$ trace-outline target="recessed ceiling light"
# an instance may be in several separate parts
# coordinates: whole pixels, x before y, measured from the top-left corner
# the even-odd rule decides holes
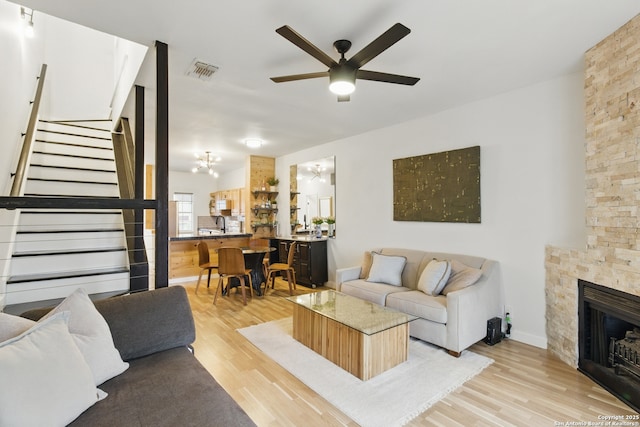
[[[260,148],[263,143],[264,142],[260,139],[256,138],[248,138],[244,140],[245,145],[250,148],[257,149],[255,148]]]

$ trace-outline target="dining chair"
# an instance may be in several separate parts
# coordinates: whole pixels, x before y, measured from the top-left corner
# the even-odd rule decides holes
[[[210,261],[210,255],[209,251],[208,246],[204,241],[200,241],[197,246],[198,250],[199,261],[198,264],[201,270],[200,271],[198,280],[195,291],[195,294],[197,294],[201,279],[204,271],[208,271],[207,287],[209,289],[212,270],[217,270],[219,266]]]
[[[268,268],[268,272],[266,281],[265,292],[268,285],[269,280],[271,277],[272,283],[271,288],[274,289],[275,279],[276,273],[280,272],[281,273],[286,272],[290,295],[293,295],[293,289],[296,289],[295,269],[293,265],[295,253],[297,242],[292,242],[289,247],[287,261],[287,263],[274,263],[270,264]]]
[[[253,287],[251,277],[251,269],[246,269],[243,254],[241,248],[233,247],[222,247],[218,249],[218,269],[219,279],[214,298],[213,304],[215,304],[218,296],[218,288],[222,294],[222,282],[225,277],[227,280],[227,296],[230,292],[229,285],[229,279],[235,277],[239,279],[244,305],[247,304],[245,287],[246,289],[245,275],[248,279],[250,293],[253,297]]]

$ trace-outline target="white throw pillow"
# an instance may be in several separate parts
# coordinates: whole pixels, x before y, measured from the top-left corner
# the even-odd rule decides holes
[[[442,291],[443,295],[463,289],[476,283],[482,275],[482,271],[476,268],[470,267],[456,260],[452,260],[451,265],[452,271],[448,282]]]
[[[37,323],[28,319],[17,316],[4,313],[0,313],[0,342],[2,342],[19,335],[34,326]]]
[[[445,286],[451,273],[451,264],[447,261],[438,261],[434,259],[428,263],[421,274],[416,288],[428,295],[435,296],[439,295],[442,290]]]
[[[70,311],[69,330],[93,374],[96,386],[122,373],[129,367],[128,363],[123,362],[119,352],[114,345],[112,336],[107,322],[97,310],[84,289],[79,288],[43,318],[43,319],[62,311]]]
[[[91,372],[68,330],[69,312],[62,312],[36,324],[26,332],[0,344],[0,426],[62,426],[67,425],[106,394],[95,387]]]
[[[406,258],[402,256],[392,256],[379,254],[375,252],[372,252],[373,261],[366,281],[370,282],[383,283],[396,286],[402,286],[402,272],[406,263]]]

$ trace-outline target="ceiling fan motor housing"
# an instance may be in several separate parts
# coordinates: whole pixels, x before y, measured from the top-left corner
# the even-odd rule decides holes
[[[352,43],[348,40],[340,39],[342,40],[338,40],[333,43],[334,48],[344,59],[344,54],[349,51],[352,45]]]

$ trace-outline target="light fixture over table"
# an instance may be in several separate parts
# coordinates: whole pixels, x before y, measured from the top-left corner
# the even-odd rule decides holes
[[[196,154],[198,158],[197,162],[197,166],[192,169],[192,173],[196,173],[202,168],[206,168],[209,174],[214,176],[216,178],[219,176],[218,173],[213,170],[214,165],[222,159],[218,156],[214,158],[210,151],[206,151],[204,157],[201,157]]]

